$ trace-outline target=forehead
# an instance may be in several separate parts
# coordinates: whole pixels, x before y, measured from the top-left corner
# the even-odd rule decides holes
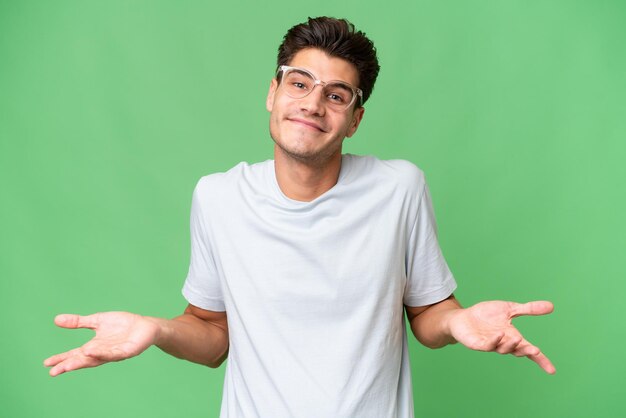
[[[288,64],[288,65],[307,69],[319,79],[324,81],[337,80],[346,82],[355,86],[358,86],[359,77],[356,67],[351,63],[341,58],[330,56],[323,51],[315,48],[306,48],[297,52]]]

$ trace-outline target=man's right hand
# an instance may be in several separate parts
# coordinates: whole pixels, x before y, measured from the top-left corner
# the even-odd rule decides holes
[[[105,363],[124,360],[138,355],[157,342],[160,331],[160,327],[157,322],[147,317],[125,312],[108,312],[84,316],[69,314],[58,315],[55,319],[55,324],[60,327],[73,329],[80,328],[86,328],[93,329],[96,334],[90,341],[78,348],[50,357],[44,361],[44,366],[52,367],[49,372],[51,376],[56,376],[66,372],[84,368],[95,367]]]

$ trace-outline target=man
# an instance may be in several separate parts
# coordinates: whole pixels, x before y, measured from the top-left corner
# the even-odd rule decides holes
[[[365,112],[363,106],[371,93],[379,68],[373,43],[345,20],[318,17],[289,30],[279,48],[277,76],[271,81],[266,105],[270,115],[270,133],[275,143],[273,160],[251,165],[242,163],[227,172],[203,177],[194,191],[191,219],[191,266],[182,292],[189,303],[182,316],[169,320],[118,312],[101,313],[88,316],[60,315],[54,321],[63,328],[93,328],[97,335],[84,346],[46,359],[51,375],[129,358],[154,345],[175,356],[216,368],[228,357],[221,417],[413,417],[413,406],[404,318],[404,309],[416,339],[432,349],[459,342],[472,349],[528,357],[549,373],[556,372],[550,361],[511,325],[511,319],[520,315],[540,315],[553,311],[551,302],[484,302],[463,310],[451,292],[457,287],[438,246],[430,197],[421,171],[406,161],[382,161],[375,158],[341,154],[343,140],[356,132]]]

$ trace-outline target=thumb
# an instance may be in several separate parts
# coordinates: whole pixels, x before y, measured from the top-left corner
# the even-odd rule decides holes
[[[553,302],[545,301],[532,301],[522,304],[514,304],[512,308],[512,317],[517,317],[523,315],[533,315],[531,316],[544,315],[553,312],[554,308]]]
[[[94,329],[97,325],[97,321],[93,315],[85,316],[74,314],[60,314],[55,317],[54,322],[57,326],[64,328],[68,328],[72,329],[79,328],[87,328]]]

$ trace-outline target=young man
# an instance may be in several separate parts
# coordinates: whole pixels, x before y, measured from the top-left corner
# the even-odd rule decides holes
[[[373,43],[344,19],[316,18],[289,30],[279,50],[277,74],[270,85],[267,101],[275,160],[249,165],[243,162],[227,172],[202,177],[194,192],[191,219],[191,264],[183,292],[189,304],[182,316],[169,320],[124,313],[101,313],[88,316],[59,315],[55,324],[68,328],[88,327],[96,330],[96,336],[83,346],[45,360],[52,375],[136,356],[153,344],[175,356],[216,368],[228,357],[221,417],[413,417],[413,403],[404,320],[405,309],[415,338],[432,349],[459,342],[472,349],[527,356],[549,373],[556,372],[550,361],[511,325],[511,319],[520,315],[540,315],[553,311],[551,302],[484,302],[463,310],[451,292],[457,287],[439,248],[428,190],[421,171],[407,161],[382,161],[374,158],[342,154],[342,141],[356,132],[364,114],[363,105],[371,93],[379,68]]]

